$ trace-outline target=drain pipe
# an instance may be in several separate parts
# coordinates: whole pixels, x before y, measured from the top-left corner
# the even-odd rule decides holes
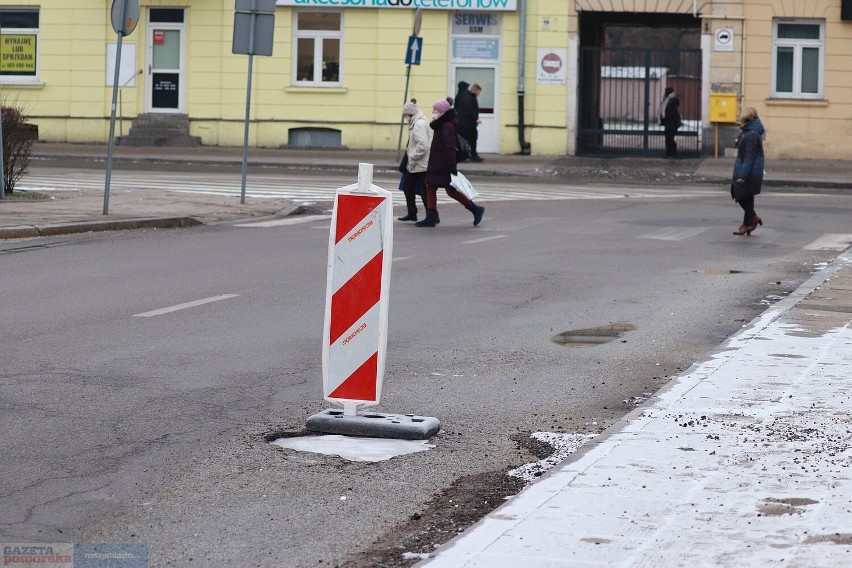
[[[525,57],[526,35],[526,0],[520,0],[519,11],[519,52],[518,75],[518,87],[517,91],[518,101],[518,136],[521,155],[529,155],[531,152],[531,144],[525,140],[524,106],[525,88]]]

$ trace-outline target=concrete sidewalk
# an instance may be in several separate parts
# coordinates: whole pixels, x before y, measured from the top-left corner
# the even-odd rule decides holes
[[[63,191],[55,200],[29,201],[8,198],[0,201],[0,238],[21,238],[100,230],[186,226],[286,214],[293,211],[285,199],[248,199],[240,205],[237,188],[232,196],[200,195],[181,192],[177,186],[174,191],[123,192],[111,189],[109,215],[103,215],[103,191]],[[584,184],[605,183],[674,186],[682,187],[686,184],[728,185],[733,162],[733,158],[667,160],[656,158],[607,158],[552,156],[492,155],[480,163],[464,163],[461,169],[473,179],[491,177],[519,177]],[[273,169],[350,172],[355,182],[359,163],[372,163],[376,172],[396,172],[397,151],[289,149],[250,149],[248,156],[249,173]],[[113,155],[113,172],[148,169],[159,166],[172,169],[209,165],[217,170],[198,176],[214,175],[223,168],[239,172],[243,157],[242,147],[205,147],[189,148],[116,146]],[[852,161],[769,161],[766,187],[813,187],[834,190],[852,189]],[[107,147],[103,145],[38,143],[33,146],[32,164],[40,167],[91,168],[94,174],[103,178],[106,167]]]
[[[745,567],[772,566],[840,568],[852,565],[852,310],[852,248],[740,331],[711,360],[693,367],[645,404],[422,563],[430,568],[641,567]]]

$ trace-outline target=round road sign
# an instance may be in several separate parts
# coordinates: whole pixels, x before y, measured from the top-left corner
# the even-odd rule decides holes
[[[130,35],[134,31],[139,19],[140,11],[140,5],[139,0],[113,0],[111,11],[111,20],[113,28],[117,34],[124,36]]]
[[[544,71],[552,74],[556,73],[560,71],[562,67],[562,59],[555,53],[549,53],[544,55],[541,62],[541,66]]]

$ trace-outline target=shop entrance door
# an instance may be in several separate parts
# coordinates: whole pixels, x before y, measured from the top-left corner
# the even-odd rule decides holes
[[[470,84],[476,83],[481,86],[482,91],[478,98],[480,124],[478,128],[478,136],[477,153],[499,153],[498,87],[496,65],[467,65],[455,65],[453,71],[453,80],[450,91],[455,96],[460,81],[464,81]]]
[[[164,113],[184,113],[185,87],[185,71],[184,67],[185,37],[184,9],[160,8],[150,8],[147,34],[147,74],[146,107],[147,112]]]

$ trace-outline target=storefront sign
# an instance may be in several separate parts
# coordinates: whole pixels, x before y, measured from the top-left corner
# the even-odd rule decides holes
[[[178,84],[180,75],[178,73],[153,73],[152,106],[159,109],[177,109],[179,106],[179,91]]]
[[[475,38],[461,37],[452,39],[452,58],[458,59],[498,60],[499,56],[499,42],[497,39]]]
[[[37,39],[35,34],[3,34],[0,38],[0,74],[9,75],[36,75],[36,49]]]
[[[517,0],[277,0],[277,6],[312,7],[368,8],[385,8],[392,9],[396,8],[411,9],[418,8],[422,9],[443,10],[511,11],[517,10]]]
[[[453,17],[453,22],[452,33],[455,35],[462,35],[499,36],[500,32],[499,23],[499,16],[493,14],[487,13],[458,12]]]
[[[566,82],[566,69],[567,53],[565,49],[538,48],[537,53],[537,83],[542,84],[555,84],[564,85]]]

